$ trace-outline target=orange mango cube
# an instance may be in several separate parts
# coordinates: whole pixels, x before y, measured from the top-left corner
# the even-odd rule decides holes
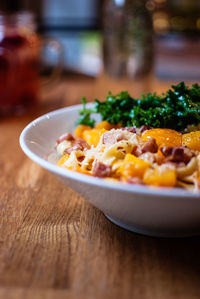
[[[122,164],[118,170],[118,173],[126,178],[131,177],[137,177],[142,178],[146,170],[149,168],[151,164],[131,154],[126,154],[125,158],[122,163]]]
[[[200,151],[200,131],[197,131],[188,133],[182,135],[182,145],[185,146],[189,147],[190,149]]]
[[[83,132],[86,130],[91,130],[93,129],[89,126],[84,125],[80,125],[77,127],[76,128],[74,132],[75,135],[80,138],[83,138]]]
[[[95,129],[87,130],[83,131],[83,135],[82,138],[90,145],[94,145],[95,148],[98,144],[100,140],[102,134],[106,132],[107,130],[103,128],[101,129]]]
[[[182,144],[182,134],[174,130],[168,129],[157,128],[155,129],[151,129],[144,132],[141,137],[144,142],[148,141],[150,138],[154,138],[155,139],[158,146],[181,146]]]
[[[110,130],[115,127],[116,126],[114,126],[107,121],[103,121],[101,122],[96,124],[95,128],[98,129],[103,129]]]
[[[176,183],[176,171],[173,169],[159,170],[161,169],[155,168],[153,169],[148,169],[145,173],[143,179],[145,184],[148,185],[164,187],[174,187]]]

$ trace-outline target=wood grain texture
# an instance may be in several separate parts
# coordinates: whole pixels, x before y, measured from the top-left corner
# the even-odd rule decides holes
[[[33,299],[58,298],[82,299],[87,298],[136,298],[147,299],[174,298],[178,299],[195,298],[200,298],[200,286],[199,282],[200,268],[200,238],[176,239],[163,239],[141,236],[124,230],[109,222],[102,213],[73,191],[26,157],[19,147],[18,139],[21,131],[26,124],[39,115],[58,107],[78,103],[82,95],[91,99],[97,96],[101,98],[105,96],[108,90],[118,91],[124,88],[134,90],[137,95],[147,89],[163,91],[170,85],[154,81],[139,83],[109,81],[104,76],[98,80],[83,80],[67,79],[58,90],[62,96],[59,100],[43,101],[37,108],[23,116],[13,117],[0,120],[0,269],[0,298],[12,299],[27,298]]]

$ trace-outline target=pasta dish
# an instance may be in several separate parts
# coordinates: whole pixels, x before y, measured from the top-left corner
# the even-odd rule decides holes
[[[182,134],[174,130],[158,128],[152,129],[146,126],[138,128],[132,127],[114,127],[104,120],[94,128],[84,125],[79,125],[75,130],[74,135],[67,133],[61,136],[57,141],[57,151],[61,158],[58,162],[58,165],[67,169],[102,178],[117,181],[133,184],[143,184],[152,186],[169,187],[180,187],[192,190],[199,190],[200,186],[200,131]]]
[[[94,109],[88,109],[86,106],[86,98],[82,99],[83,105],[83,109],[79,111],[80,117],[73,136],[71,133],[66,133],[58,138],[56,147],[59,158],[58,165],[67,169],[83,173],[88,175],[124,183],[137,184],[142,184],[150,186],[169,187],[177,187],[186,188],[195,191],[200,189],[200,86],[196,83],[190,88],[186,86],[184,82],[181,82],[161,96],[157,96],[156,93],[144,95],[139,99],[132,98],[126,91],[116,95],[109,94],[104,102],[95,99]],[[95,124],[95,120],[91,117],[95,113],[101,114],[102,122]]]

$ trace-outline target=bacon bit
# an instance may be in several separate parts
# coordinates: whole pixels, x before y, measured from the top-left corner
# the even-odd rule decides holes
[[[137,132],[137,128],[135,127],[123,127],[120,129],[125,130],[132,133],[136,133]]]
[[[74,142],[73,146],[65,150],[64,153],[68,154],[70,155],[72,151],[76,151],[78,150],[82,151],[88,149],[90,149],[90,147],[86,141],[82,139],[78,139]]]
[[[135,134],[140,135],[144,132],[151,129],[152,128],[146,125],[144,125],[139,128],[134,127],[136,126],[132,127],[124,127],[120,129],[125,130],[132,133],[137,133]]]
[[[138,146],[135,145],[132,150],[131,154],[136,155],[134,156],[139,157],[142,153],[141,148],[142,147]]]
[[[73,141],[76,139],[71,135],[73,134],[67,133],[64,134],[58,138],[56,142],[58,143],[56,144],[59,144],[64,141],[66,140],[67,141]]]
[[[78,162],[80,162],[81,163],[84,159],[86,157],[83,156],[81,156],[77,158]]]
[[[151,127],[146,125],[141,126],[143,127],[138,128],[138,132],[141,134],[146,131],[151,129]]]
[[[161,151],[165,157],[165,162],[173,162],[178,163],[182,162],[186,164],[188,164],[194,155],[194,153],[187,147],[182,146],[178,147],[172,147],[167,146],[160,148]]]
[[[111,171],[111,166],[107,165],[104,165],[106,164],[100,162],[96,162],[93,169],[93,175],[99,177],[108,177],[110,175]]]
[[[152,153],[156,153],[158,151],[158,147],[156,143],[156,140],[154,138],[150,138],[148,141],[143,143],[138,146],[134,146],[133,151],[132,149],[132,154],[136,156],[137,157],[138,157],[143,154],[148,152]]]
[[[141,152],[144,153],[148,152],[155,153],[158,151],[158,145],[156,144],[156,140],[154,138],[150,138],[147,142],[144,142],[141,146]]]
[[[81,150],[90,149],[90,145],[83,139],[80,138],[76,140],[74,144],[75,145],[79,146],[83,149]]]

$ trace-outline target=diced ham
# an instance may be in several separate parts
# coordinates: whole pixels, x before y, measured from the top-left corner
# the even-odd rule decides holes
[[[146,125],[144,125],[139,128],[133,127],[125,127],[121,129],[124,130],[125,130],[132,133],[137,133],[135,134],[140,135],[147,130],[149,130],[152,128]]]
[[[67,133],[64,134],[58,138],[56,142],[58,143],[56,144],[59,144],[64,141],[66,140],[67,141],[73,141],[76,139],[71,135],[73,134]]]
[[[178,163],[182,162],[186,164],[188,164],[190,160],[191,160],[194,155],[194,153],[187,147],[182,146],[178,147],[171,147],[165,146],[160,149],[163,154],[165,157],[165,162],[169,162],[167,161]]]
[[[117,132],[113,134],[113,132],[106,132],[105,134],[104,132],[103,139],[103,143],[106,144],[110,145],[115,144],[115,143],[120,141],[126,139],[123,133],[124,132]]]
[[[103,143],[106,144],[114,144],[115,143],[115,139],[114,136],[113,136],[110,134],[104,133],[103,138]]]
[[[106,164],[100,162],[96,162],[93,169],[93,175],[99,177],[108,177],[110,175],[111,171],[111,166],[107,165],[104,165]]]
[[[146,125],[144,125],[139,128],[137,128],[137,135],[138,133],[141,134],[146,131],[151,129],[151,127]]]
[[[142,145],[141,143],[141,152],[144,153],[148,152],[155,153],[158,151],[158,145],[156,144],[156,140],[154,138],[150,138],[146,143],[145,141]]]
[[[133,147],[131,154],[136,155],[134,156],[139,157],[142,153],[141,148],[138,144],[138,147],[137,145]]]
[[[76,151],[78,150],[82,151],[90,148],[90,147],[86,141],[80,138],[78,139],[76,139],[72,147],[69,148],[65,150],[65,153],[70,155],[72,151]]]
[[[158,147],[156,143],[156,140],[154,138],[150,138],[147,142],[142,143],[137,146],[134,147],[132,151],[132,155],[133,154],[138,157],[143,154],[148,152],[152,153],[156,153],[158,151]]]
[[[135,127],[124,127],[120,129],[125,130],[132,133],[136,133],[137,128]]]

